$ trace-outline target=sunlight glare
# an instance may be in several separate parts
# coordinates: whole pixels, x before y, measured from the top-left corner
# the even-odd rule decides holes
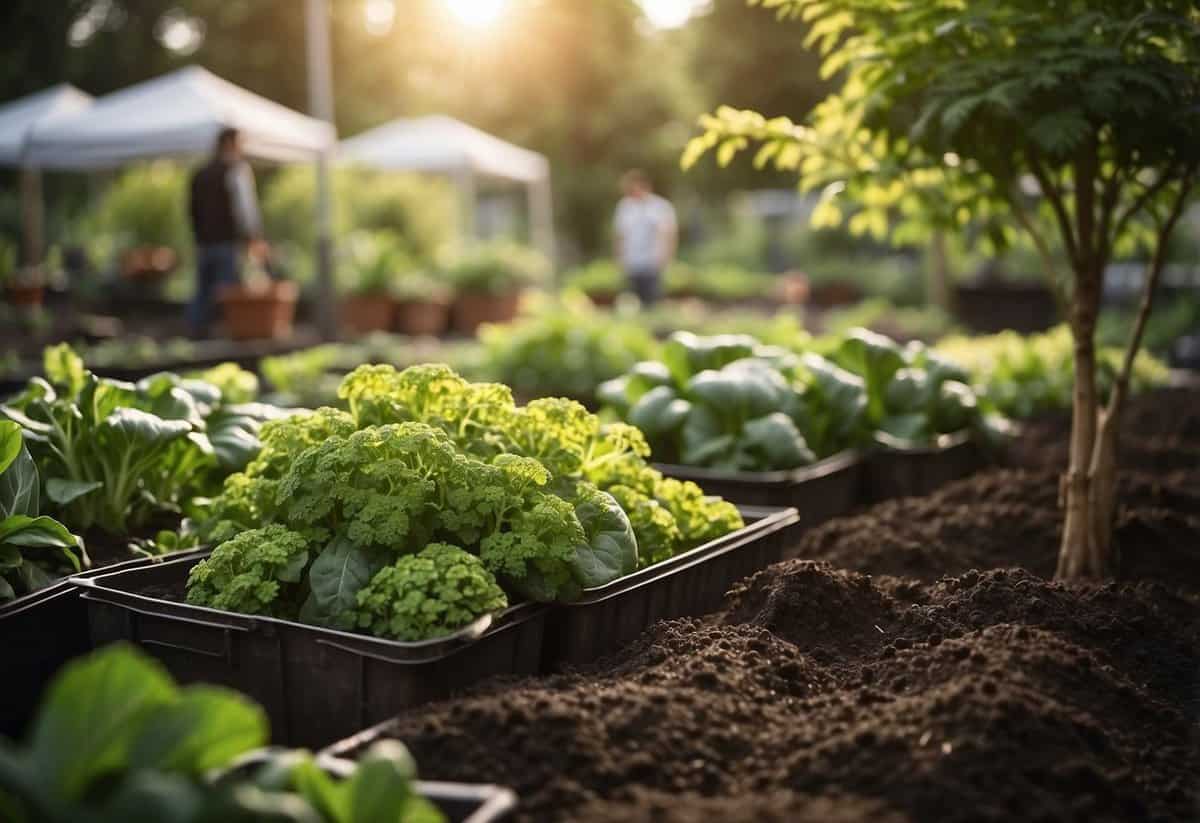
[[[677,28],[682,26],[698,11],[705,5],[705,0],[639,0],[645,14],[650,23],[657,28],[664,29]]]
[[[461,23],[477,28],[485,28],[497,22],[504,13],[508,0],[444,0],[446,7]]]

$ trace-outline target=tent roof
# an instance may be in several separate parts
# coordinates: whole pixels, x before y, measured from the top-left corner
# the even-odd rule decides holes
[[[525,183],[545,180],[549,175],[549,164],[543,155],[514,145],[448,116],[435,115],[426,117],[397,119],[339,143],[339,157],[342,162],[383,169],[446,173],[472,172],[478,175]]]
[[[36,126],[78,113],[92,105],[93,100],[91,96],[68,84],[60,84],[36,93],[0,105],[0,165],[13,166],[21,164],[27,138]]]
[[[90,109],[35,127],[28,150],[33,164],[53,168],[104,168],[143,158],[176,155],[203,155],[210,152],[219,130],[227,126],[241,130],[244,150],[249,157],[278,162],[304,160],[333,145],[336,138],[332,125],[299,113],[228,82],[198,66],[192,65],[99,98]]]

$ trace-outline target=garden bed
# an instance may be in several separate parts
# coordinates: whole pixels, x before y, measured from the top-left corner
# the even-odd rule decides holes
[[[378,732],[402,738],[427,771],[443,778],[511,784],[523,799],[517,819],[532,821],[701,821],[717,819],[918,821],[1039,820],[1195,820],[1200,751],[1196,744],[1200,649],[1200,470],[1192,457],[1200,446],[1200,393],[1152,394],[1133,403],[1128,419],[1118,538],[1125,560],[1125,581],[1093,585],[1050,582],[1058,533],[1057,454],[1038,445],[1053,441],[1055,421],[1032,424],[1022,466],[989,470],[926,497],[891,501],[809,532],[789,560],[761,572],[733,590],[722,610],[706,618],[661,622],[620,654],[573,674],[481,691],[473,696],[403,714]],[[340,751],[352,755],[362,739]]]

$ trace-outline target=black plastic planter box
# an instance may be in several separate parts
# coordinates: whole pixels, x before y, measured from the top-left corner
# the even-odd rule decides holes
[[[848,512],[857,504],[864,463],[863,457],[855,451],[846,451],[831,456],[806,467],[782,471],[758,472],[732,472],[672,464],[654,464],[656,468],[668,477],[695,482],[709,495],[718,495],[738,505],[777,507],[795,507],[799,512],[801,528],[808,528]]]
[[[926,495],[951,482],[967,477],[981,467],[983,460],[980,450],[966,431],[953,435],[944,435],[936,446],[907,448],[881,448],[870,454],[865,467],[862,503],[874,503],[895,498]]]
[[[195,556],[75,581],[83,588],[93,642],[99,644],[122,640],[135,642],[159,659],[181,683],[207,682],[232,687],[261,703],[269,716],[274,742],[297,746],[318,747],[417,704],[447,697],[492,675],[535,674],[539,667],[547,607],[533,604],[516,605],[494,617],[485,617],[451,636],[423,642],[398,642],[267,617],[251,616],[190,605],[181,601],[187,574],[200,557]]]
[[[66,577],[47,587],[15,599],[0,607],[0,686],[3,698],[0,702],[0,735],[14,739],[22,735],[39,702],[44,689],[58,669],[67,662],[91,651],[93,647],[89,632],[87,607],[80,599],[78,588]],[[99,574],[145,566],[159,561],[148,558],[131,560],[85,572],[74,579],[94,577]]]
[[[644,630],[659,620],[705,614],[719,608],[727,591],[736,582],[781,559],[789,540],[789,530],[800,521],[796,509],[741,507],[747,527],[601,587],[586,589],[580,601],[555,607],[547,622],[543,663],[546,670],[591,662],[614,652],[637,638]]]

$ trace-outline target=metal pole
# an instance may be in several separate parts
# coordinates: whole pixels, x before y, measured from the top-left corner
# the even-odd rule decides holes
[[[541,251],[554,267],[556,254],[551,183],[547,177],[528,185],[528,193],[530,226],[533,245]]]
[[[20,182],[23,242],[21,256],[21,261],[24,265],[33,266],[42,261],[44,252],[44,206],[41,171],[32,167],[23,167],[20,171]]]
[[[329,151],[323,151],[317,157],[316,168],[317,273],[318,281],[318,324],[323,339],[335,339],[337,334],[336,296],[333,275],[333,251],[330,170]],[[329,12],[327,0],[306,0],[307,66],[310,114],[332,124],[334,119],[329,27]]]

